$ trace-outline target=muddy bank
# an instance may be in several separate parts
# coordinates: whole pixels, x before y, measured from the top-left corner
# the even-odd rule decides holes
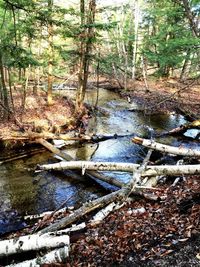
[[[157,80],[152,80],[148,82],[148,88],[145,88],[143,81],[137,81],[133,84],[130,83],[127,91],[122,90],[120,91],[122,96],[127,98],[130,101],[135,101],[144,107],[144,111],[148,114],[166,113],[173,112],[182,113],[187,116],[194,117],[194,119],[199,118],[200,114],[200,96],[199,92],[200,90],[200,86],[199,81],[191,80],[185,81],[184,83],[174,79],[167,80],[163,80],[155,81]]]

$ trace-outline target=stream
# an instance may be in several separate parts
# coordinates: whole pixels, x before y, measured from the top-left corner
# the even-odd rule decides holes
[[[56,162],[56,159],[48,152],[44,152],[27,158],[17,160],[0,165],[0,234],[25,227],[24,223],[21,219],[21,215],[28,214],[37,214],[45,211],[54,210],[59,207],[62,202],[69,198],[67,206],[77,206],[86,201],[96,198],[105,194],[105,190],[102,189],[102,185],[109,190],[114,188],[102,182],[100,187],[97,183],[81,183],[72,179],[72,172],[45,172],[35,173],[34,169],[37,164]],[[71,145],[65,148],[66,152],[75,158],[82,160],[105,161],[131,162],[135,163],[141,162],[145,155],[146,149],[132,143],[130,138],[135,134],[140,136],[149,138],[154,135],[154,131],[162,131],[169,130],[182,124],[186,121],[183,116],[175,114],[157,115],[146,116],[139,109],[135,103],[128,103],[125,99],[121,99],[117,93],[102,89],[100,90],[98,106],[100,107],[97,118],[94,116],[90,119],[87,134],[109,135],[114,134],[125,136],[104,141],[94,144],[85,144]],[[130,179],[130,174],[120,172],[110,173],[105,173],[126,182]],[[96,91],[87,91],[86,102],[90,104],[94,104],[96,100]],[[173,137],[169,137],[161,141],[167,144],[180,145],[182,142]],[[62,90],[61,94],[68,95],[74,94],[73,90]],[[139,111],[129,111],[134,108]],[[188,141],[187,146],[193,145]]]

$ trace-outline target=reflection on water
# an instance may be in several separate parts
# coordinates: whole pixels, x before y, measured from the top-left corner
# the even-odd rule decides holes
[[[55,210],[64,200],[69,199],[68,205],[77,205],[89,199],[92,199],[103,194],[97,185],[86,184],[75,181],[70,178],[70,172],[64,174],[60,172],[48,172],[34,173],[33,169],[36,165],[56,161],[49,153],[45,152],[22,160],[18,160],[0,166],[0,192],[1,196],[0,203],[0,208],[1,212],[10,210],[14,210],[20,213],[39,213],[46,210]],[[154,130],[159,131],[168,130],[184,123],[183,117],[178,115],[159,115],[149,116],[145,115],[141,112],[129,112],[131,105],[125,100],[121,100],[116,93],[101,89],[99,97],[99,107],[106,112],[99,113],[98,117],[91,118],[87,132],[89,134],[111,134],[124,135],[124,137],[104,141],[97,144],[80,144],[79,146],[66,148],[66,152],[75,158],[83,160],[106,161],[135,162],[140,162],[145,155],[146,151],[145,149],[132,143],[131,138],[134,134],[147,137],[151,135]],[[127,182],[130,178],[130,174],[120,172],[111,174],[116,178]],[[86,101],[91,104],[94,104],[96,100],[96,91],[89,91],[86,96]],[[67,95],[67,92],[61,92]]]

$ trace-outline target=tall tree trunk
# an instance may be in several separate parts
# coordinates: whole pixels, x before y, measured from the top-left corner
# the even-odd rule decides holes
[[[30,73],[31,69],[30,68],[30,64],[25,73],[25,81],[23,85],[22,100],[22,104],[21,106],[22,110],[22,114],[23,114],[25,109],[26,99],[28,87]]]
[[[76,112],[78,112],[82,106],[84,101],[87,83],[88,77],[89,67],[90,55],[92,48],[92,39],[94,36],[94,28],[90,25],[94,24],[95,19],[96,5],[96,0],[90,0],[89,4],[87,22],[87,27],[81,34],[80,55],[80,68],[78,78],[79,83],[76,98]],[[85,5],[85,1],[84,0],[80,0],[81,23],[81,25],[82,29],[83,28],[86,20]]]
[[[96,82],[97,94],[95,103],[94,107],[97,108],[98,104],[99,96],[99,75],[100,61],[99,63],[100,57],[100,52],[98,52],[97,66],[96,69]]]
[[[133,58],[132,65],[132,79],[135,80],[136,65],[137,53],[138,37],[139,18],[139,5],[138,0],[135,0],[134,18],[135,27],[134,34],[135,35],[134,40]]]
[[[48,30],[48,81],[47,98],[47,103],[48,105],[52,105],[52,94],[53,76],[53,40],[53,31],[52,14],[53,0],[48,0],[48,9],[49,13]]]
[[[186,79],[188,70],[189,69],[190,57],[191,52],[189,48],[187,51],[187,54],[186,54],[182,69],[181,71],[180,78],[181,81],[184,80],[185,77]]]
[[[85,96],[85,89],[87,88],[84,88],[84,71],[86,71],[85,66],[86,55],[85,54],[85,46],[86,30],[83,30],[80,39],[81,40],[80,45],[80,49],[79,54],[80,52],[80,63],[78,77],[78,88],[76,98],[76,113],[80,107],[81,106]],[[80,0],[80,4],[81,22],[81,28],[83,29],[83,27],[85,23],[85,0]]]
[[[5,107],[4,112],[4,119],[8,119],[9,117],[9,113],[10,107],[9,109],[8,93],[7,88],[5,82],[4,73],[3,60],[2,53],[0,53],[0,67],[1,81],[2,89],[3,103]]]
[[[120,83],[120,78],[117,71],[116,65],[112,60],[112,68],[115,80],[116,80],[120,88],[123,88],[123,86],[121,82]],[[109,53],[112,53],[111,42],[111,36],[110,38],[109,33],[110,32],[106,31],[107,35],[108,43],[107,42],[108,48]],[[118,52],[119,54],[119,51]]]
[[[198,27],[198,23],[195,22],[194,15],[191,9],[190,4],[188,0],[182,0],[183,5],[185,10],[186,15],[188,20],[194,36],[197,37],[199,37],[200,33],[200,31]]]
[[[147,80],[147,67],[146,58],[145,60],[144,55],[142,55],[141,58],[142,69],[143,77],[145,85],[146,91],[147,93],[149,90],[149,88]]]
[[[13,113],[14,112],[15,114],[15,109],[13,96],[12,85],[11,72],[10,74],[11,71],[9,67],[8,70],[8,80],[9,84],[10,98],[12,106]]]

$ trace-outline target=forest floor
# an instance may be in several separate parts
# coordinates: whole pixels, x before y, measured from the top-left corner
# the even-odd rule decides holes
[[[103,266],[136,267],[155,266],[168,267],[172,266],[176,267],[200,266],[200,177],[192,177],[173,186],[169,179],[166,185],[158,184],[159,190],[153,193],[160,197],[160,201],[148,201],[143,199],[139,199],[127,204],[121,209],[111,213],[100,225],[92,227],[88,227],[87,231],[81,235],[81,238],[71,246],[70,260],[67,266]]]
[[[125,93],[122,89],[121,93],[123,97],[129,97],[129,101],[135,101],[143,106],[146,113],[154,114],[161,113],[177,112],[189,117],[199,118],[200,114],[200,81],[187,80],[184,82],[180,82],[176,79],[160,80],[155,80],[151,79],[153,80],[148,81],[148,90],[145,86],[143,81],[137,81],[133,84],[134,83],[129,83],[128,89]]]
[[[127,204],[119,210],[111,213],[100,225],[94,227],[90,226],[85,231],[70,237],[72,241],[69,263],[61,265],[57,264],[54,266],[65,266],[69,267],[84,266],[109,266],[130,267],[159,266],[166,267],[171,266],[184,267],[189,266],[193,267],[200,266],[200,176],[191,176],[181,180],[176,185],[172,186],[174,180],[168,180],[167,184],[158,184],[159,189],[152,192],[161,198],[157,202],[141,199],[137,199],[133,202]],[[137,102],[143,106],[145,111],[149,113],[183,112],[188,115],[198,118],[200,114],[200,85],[196,84],[190,86],[191,81],[187,81],[188,84],[180,84],[175,81],[153,81],[149,82],[149,90],[146,89],[143,82],[138,81],[125,92],[121,92],[122,96],[128,98]],[[29,124],[33,123],[45,125],[63,125],[73,112],[73,106],[71,101],[66,98],[55,97],[53,106],[48,107],[46,104],[45,95],[41,94],[36,97],[30,94],[27,98],[25,109],[25,115],[21,115],[21,110],[16,108],[16,114],[24,122]],[[1,124],[0,137],[16,129],[15,123],[5,124]],[[84,220],[88,219],[87,215]],[[176,90],[180,90],[178,94]]]
[[[25,106],[22,109],[21,100],[21,96],[17,94],[13,96],[15,100],[15,105],[14,112],[10,116],[10,120],[6,121],[2,119],[3,114],[1,109],[0,114],[0,138],[3,140],[11,140],[10,144],[12,145],[12,137],[17,136],[26,132],[48,133],[49,132],[57,134],[61,132],[62,126],[64,133],[75,129],[84,124],[82,120],[88,117],[83,115],[87,114],[87,109],[80,111],[81,116],[77,120],[76,122],[72,120],[71,124],[69,120],[73,117],[74,111],[74,105],[72,101],[68,98],[64,96],[54,95],[53,98],[53,103],[49,106],[47,105],[46,94],[45,92],[40,92],[36,95],[34,95],[30,92],[31,93],[27,93]]]

